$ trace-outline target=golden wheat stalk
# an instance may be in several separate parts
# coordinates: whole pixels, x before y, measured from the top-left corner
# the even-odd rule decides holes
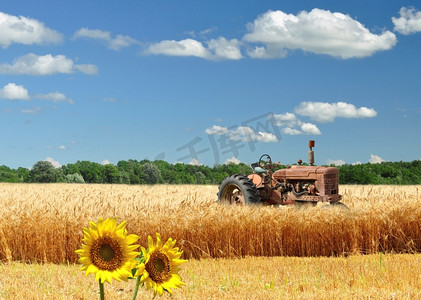
[[[395,252],[406,253],[421,252],[421,200],[419,196],[419,186],[340,186],[344,203],[352,209],[349,213],[335,209],[326,210],[319,207],[303,210],[289,207],[223,206],[216,203],[217,186],[181,185],[130,186],[124,185],[33,184],[9,184],[1,183],[0,188],[0,261],[49,262],[58,263],[78,261],[74,251],[80,246],[82,237],[81,228],[91,220],[116,216],[118,221],[127,220],[127,230],[140,236],[140,240],[146,240],[148,236],[160,232],[164,240],[170,237],[176,239],[183,250],[185,258],[265,256],[319,256],[344,255],[360,253]]]

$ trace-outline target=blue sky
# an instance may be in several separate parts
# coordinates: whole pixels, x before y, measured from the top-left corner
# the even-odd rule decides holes
[[[151,0],[55,1],[5,0],[0,6],[0,122],[1,128],[0,165],[31,167],[36,161],[49,160],[57,166],[82,160],[116,164],[120,160],[163,159],[171,163],[181,162],[211,165],[241,161],[247,163],[255,161],[264,153],[269,153],[274,160],[290,165],[300,158],[307,161],[308,139],[316,139],[315,156],[316,164],[347,164],[387,161],[409,161],[421,159],[421,7],[418,1],[164,1]]]

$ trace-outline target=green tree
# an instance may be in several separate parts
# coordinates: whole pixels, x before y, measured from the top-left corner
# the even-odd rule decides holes
[[[119,170],[116,165],[110,164],[105,164],[107,165],[103,166],[103,182],[106,183],[121,183],[121,178]]]
[[[17,170],[17,174],[18,182],[26,182],[28,181],[29,173],[30,170],[26,168],[20,167]]]
[[[68,174],[64,176],[65,182],[68,183],[85,183],[84,179],[81,174],[75,173],[73,174]]]
[[[58,182],[61,176],[62,176],[62,172],[61,169],[56,169],[50,162],[46,161],[37,161],[29,172],[29,178],[30,182],[47,183],[49,183]]]
[[[78,174],[79,172],[83,177],[86,183],[102,183],[103,181],[103,166],[97,163],[88,161],[77,161],[75,165],[76,166],[72,166],[73,170],[78,170]]]
[[[142,167],[143,175],[143,179],[145,183],[149,184],[153,184],[158,183],[161,178],[161,173],[158,167],[154,165],[154,164],[150,162],[145,162]]]
[[[15,170],[9,168],[9,167],[2,165],[4,166],[0,166],[0,182],[18,182],[18,178],[17,173]]]

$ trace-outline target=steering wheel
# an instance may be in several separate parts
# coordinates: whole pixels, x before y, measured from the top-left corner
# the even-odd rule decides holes
[[[259,158],[259,162],[258,163],[260,167],[267,169],[272,167],[272,162],[271,158],[268,154],[264,154]]]

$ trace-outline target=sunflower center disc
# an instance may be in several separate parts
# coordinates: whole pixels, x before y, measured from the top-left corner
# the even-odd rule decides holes
[[[171,266],[170,261],[167,255],[159,251],[157,251],[152,253],[148,262],[145,266],[146,271],[149,273],[149,276],[153,281],[161,283],[167,280],[171,277]]]
[[[155,269],[158,273],[162,273],[163,269],[164,271],[165,266],[164,261],[163,263],[162,259],[157,259],[154,261],[154,265]]]
[[[105,261],[111,261],[115,256],[115,252],[113,248],[109,245],[108,244],[104,244],[100,246],[99,252],[99,256]]]
[[[106,236],[103,236],[98,239],[94,241],[91,250],[91,255],[92,263],[102,270],[106,270],[111,271],[118,269],[122,264],[123,258],[123,254],[120,245],[118,241],[110,237]]]

